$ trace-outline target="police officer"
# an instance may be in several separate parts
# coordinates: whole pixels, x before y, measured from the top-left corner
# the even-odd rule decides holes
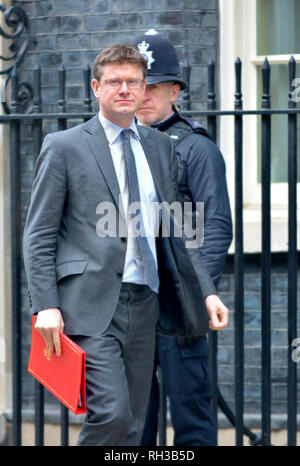
[[[178,58],[174,47],[169,40],[163,37],[154,30],[150,30],[132,42],[147,59],[148,67],[145,96],[136,116],[140,124],[154,127],[169,134],[175,145],[178,158],[179,178],[179,193],[181,201],[198,202],[204,202],[204,242],[202,247],[197,249],[189,249],[195,268],[200,260],[204,261],[215,283],[219,282],[232,238],[232,222],[225,173],[225,164],[221,153],[199,122],[182,116],[176,104],[180,91],[187,87],[182,78]],[[186,338],[157,334],[156,345],[156,364],[160,366],[169,402],[171,419],[174,431],[174,445],[217,445],[217,430],[211,410],[211,392],[208,374],[208,344],[206,335],[195,338]],[[156,445],[159,398],[156,370],[153,379],[152,390],[146,423],[141,445]]]

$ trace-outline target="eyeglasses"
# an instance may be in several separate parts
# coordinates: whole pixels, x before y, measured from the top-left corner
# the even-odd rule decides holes
[[[107,87],[113,89],[119,89],[122,85],[124,81],[125,81],[128,88],[131,89],[136,89],[141,88],[144,82],[144,80],[143,79],[133,78],[126,79],[110,78],[112,79],[107,79],[103,81],[106,86]]]

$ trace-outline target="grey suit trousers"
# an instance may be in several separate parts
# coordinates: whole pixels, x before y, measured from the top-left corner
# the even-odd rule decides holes
[[[144,425],[150,390],[153,367],[155,340],[155,328],[159,314],[157,295],[146,285],[122,284],[118,305],[108,328],[102,333],[96,336],[70,336],[74,341],[86,351],[86,375],[87,413],[78,440],[78,445],[111,446],[132,446],[139,445]]]

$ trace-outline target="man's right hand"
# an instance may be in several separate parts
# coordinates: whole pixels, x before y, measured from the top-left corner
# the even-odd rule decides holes
[[[64,327],[64,324],[60,310],[57,308],[51,308],[39,312],[37,316],[35,327],[42,335],[49,350],[52,353],[54,349],[57,356],[61,356],[61,344],[60,342],[59,331],[63,331]]]

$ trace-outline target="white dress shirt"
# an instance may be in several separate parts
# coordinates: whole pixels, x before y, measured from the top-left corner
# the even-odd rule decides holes
[[[154,258],[157,266],[157,259],[155,239],[158,225],[156,224],[158,220],[154,214],[153,202],[158,202],[158,199],[152,175],[143,149],[140,141],[140,137],[134,119],[128,129],[131,129],[130,138],[131,145],[135,160],[139,185],[142,215],[145,233]],[[129,199],[128,185],[127,185],[125,161],[123,150],[123,139],[121,133],[124,128],[117,125],[103,116],[99,110],[99,119],[104,129],[107,138],[119,185],[124,210],[126,217],[128,213]],[[139,250],[136,237],[131,234],[132,228],[130,220],[128,222],[128,231],[127,246],[124,271],[123,274],[123,282],[127,282],[141,284],[147,284],[146,281],[142,259]]]

